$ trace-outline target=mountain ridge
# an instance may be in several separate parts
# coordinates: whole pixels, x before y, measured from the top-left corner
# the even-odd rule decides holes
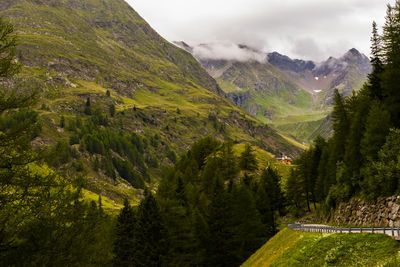
[[[275,161],[270,153],[278,155],[282,153],[295,156],[302,150],[289,142],[273,129],[257,120],[226,99],[225,94],[214,80],[189,53],[171,44],[160,36],[123,0],[65,0],[59,1],[13,0],[0,3],[0,15],[14,23],[19,40],[18,58],[24,66],[20,78],[34,81],[41,90],[39,101],[35,108],[39,115],[38,119],[42,126],[42,132],[33,142],[35,146],[48,154],[48,164],[57,171],[63,171],[68,176],[80,175],[86,177],[87,189],[122,203],[122,199],[128,196],[132,199],[141,195],[137,188],[142,188],[144,183],[150,186],[156,185],[163,167],[168,167],[199,138],[209,136],[234,143],[251,143],[263,149],[270,160]],[[58,160],[59,155],[66,158]]]
[[[332,131],[327,128],[330,124],[326,124],[324,119],[328,115],[333,99],[333,92],[336,87],[342,95],[350,95],[353,90],[358,90],[366,80],[371,68],[369,59],[354,48],[350,49],[342,56],[338,58],[330,57],[326,60],[318,63],[310,60],[294,59],[276,52],[266,53],[244,45],[226,45],[202,44],[200,50],[181,41],[173,43],[192,53],[210,75],[216,79],[229,98],[237,105],[243,108],[262,121],[270,123],[285,133],[293,136],[300,141],[309,142],[318,132],[327,138]],[[217,54],[222,48],[231,53],[221,52],[221,56]],[[298,133],[287,129],[303,129]],[[325,125],[320,125],[323,121]],[[311,121],[310,116],[314,117]]]

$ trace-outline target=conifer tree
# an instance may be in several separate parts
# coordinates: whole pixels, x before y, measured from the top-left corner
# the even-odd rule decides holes
[[[240,159],[239,165],[242,170],[250,172],[256,170],[257,168],[257,162],[256,158],[254,154],[254,151],[250,144],[246,144],[245,146],[245,150],[242,153]]]
[[[232,233],[231,240],[231,251],[226,251],[232,255],[231,266],[238,266],[243,262],[266,241],[267,234],[265,225],[261,222],[261,218],[256,206],[254,198],[247,186],[237,185],[232,189],[232,203],[231,201],[232,209],[231,223],[232,227],[230,232]]]
[[[390,115],[377,101],[371,104],[371,108],[366,119],[366,128],[363,136],[361,142],[361,148],[360,148],[362,156],[368,161],[372,161],[376,160],[378,156],[378,152],[381,148],[384,143],[385,143],[386,137],[389,132],[390,124]]]
[[[382,37],[383,43],[383,53],[385,61],[384,71],[382,77],[382,86],[385,104],[385,108],[389,111],[392,124],[396,127],[400,127],[400,105],[397,104],[400,102],[400,92],[399,88],[400,84],[400,12],[400,2],[397,0],[394,6],[388,5],[387,11],[386,22],[383,28],[383,33]]]
[[[342,161],[344,156],[347,138],[347,136],[349,129],[349,124],[347,110],[346,111],[345,101],[336,88],[334,94],[334,106],[332,114],[333,126],[334,134],[332,138],[334,143],[334,152],[336,161]]]
[[[137,231],[135,231],[135,237],[136,247],[134,255],[134,266],[164,266],[168,246],[165,227],[160,212],[159,207],[154,197],[150,192],[146,191],[145,199],[142,200],[138,208],[137,215]]]
[[[276,230],[274,214],[270,197],[266,192],[264,187],[262,186],[257,186],[256,191],[255,197],[256,205],[258,211],[260,215],[261,222],[264,224],[266,236],[271,237],[275,234]]]
[[[382,59],[382,45],[381,38],[378,33],[377,26],[375,20],[372,25],[371,50],[371,56],[372,72],[368,76],[368,80],[369,84],[367,85],[369,89],[372,98],[382,100],[383,96],[382,91],[382,87],[381,83],[382,81],[381,77],[384,69]]]
[[[114,251],[115,254],[114,263],[115,266],[134,266],[134,255],[136,250],[139,249],[138,245],[135,241],[135,231],[137,231],[135,214],[127,199],[125,199],[123,208],[118,216],[117,221],[115,228],[115,232]]]
[[[232,258],[230,252],[232,249],[231,237],[232,237],[230,222],[231,223],[230,218],[232,214],[231,209],[231,196],[225,191],[222,179],[218,177],[215,181],[214,191],[209,208],[209,214],[208,221],[210,237],[206,251],[207,266],[232,266]]]

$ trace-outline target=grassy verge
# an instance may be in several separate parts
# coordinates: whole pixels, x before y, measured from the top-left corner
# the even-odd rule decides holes
[[[295,231],[285,228],[272,238],[243,264],[242,267],[259,266],[357,266],[391,266],[398,261],[398,252],[400,248],[398,242],[387,236],[378,234],[344,234],[322,233],[314,233]]]

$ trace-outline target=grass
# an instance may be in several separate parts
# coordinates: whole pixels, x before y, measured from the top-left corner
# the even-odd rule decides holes
[[[292,230],[285,228],[277,234],[255,253],[242,265],[243,267],[270,266],[372,266],[379,266],[393,262],[397,259],[400,247],[399,243],[388,236],[379,234],[346,234],[324,233],[312,233]]]
[[[284,181],[289,174],[290,170],[291,167],[276,160],[274,156],[270,153],[265,151],[265,150],[258,148],[260,147],[253,146],[255,156],[258,163],[258,167],[260,171],[265,169],[265,168],[269,166],[277,170],[279,174],[283,177]],[[236,144],[233,149],[236,156],[240,156],[240,154],[244,151],[245,147],[245,144]]]
[[[85,121],[90,119],[83,111],[86,99],[89,96],[93,107],[99,107],[109,121],[108,127],[115,131],[134,132],[147,138],[159,134],[161,141],[178,154],[185,152],[197,139],[207,136],[212,136],[222,141],[233,140],[237,143],[250,143],[258,145],[257,152],[263,165],[268,165],[272,158],[266,151],[277,154],[281,151],[299,155],[300,149],[259,120],[245,112],[231,102],[217,94],[215,84],[192,56],[164,40],[135,12],[131,10],[123,0],[86,0],[82,7],[80,1],[50,1],[51,4],[22,0],[12,4],[10,9],[0,11],[0,16],[6,17],[15,25],[20,45],[18,51],[24,64],[22,75],[28,80],[33,79],[43,91],[39,102],[35,107],[39,114],[39,119],[43,129],[39,140],[42,147],[51,147],[61,140],[67,142],[73,133],[59,127],[61,116],[65,116],[66,126],[77,117]],[[122,183],[115,183],[100,173],[94,172],[90,156],[83,153],[81,159],[88,184],[85,197],[97,201],[97,194],[102,195],[104,204],[108,210],[118,209],[124,197],[131,197],[135,202],[137,190]],[[149,174],[155,185],[160,178],[161,164],[158,169],[149,170]],[[154,154],[158,161],[167,164],[164,151]],[[109,108],[112,104],[116,108],[115,118],[110,117]],[[209,118],[210,113],[216,116],[213,124]],[[106,90],[110,90],[111,97],[106,96]],[[69,175],[77,174],[71,169]],[[42,103],[46,108],[41,109]]]

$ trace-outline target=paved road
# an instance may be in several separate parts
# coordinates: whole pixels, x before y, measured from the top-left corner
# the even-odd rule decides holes
[[[385,234],[390,236],[397,240],[400,240],[400,227],[387,227],[383,228],[383,227],[378,228],[354,227],[342,227],[330,226],[319,224],[300,224],[294,223],[296,224],[288,224],[288,228],[295,230],[305,231],[312,232],[319,232],[332,233],[330,232],[339,233],[366,233]]]

